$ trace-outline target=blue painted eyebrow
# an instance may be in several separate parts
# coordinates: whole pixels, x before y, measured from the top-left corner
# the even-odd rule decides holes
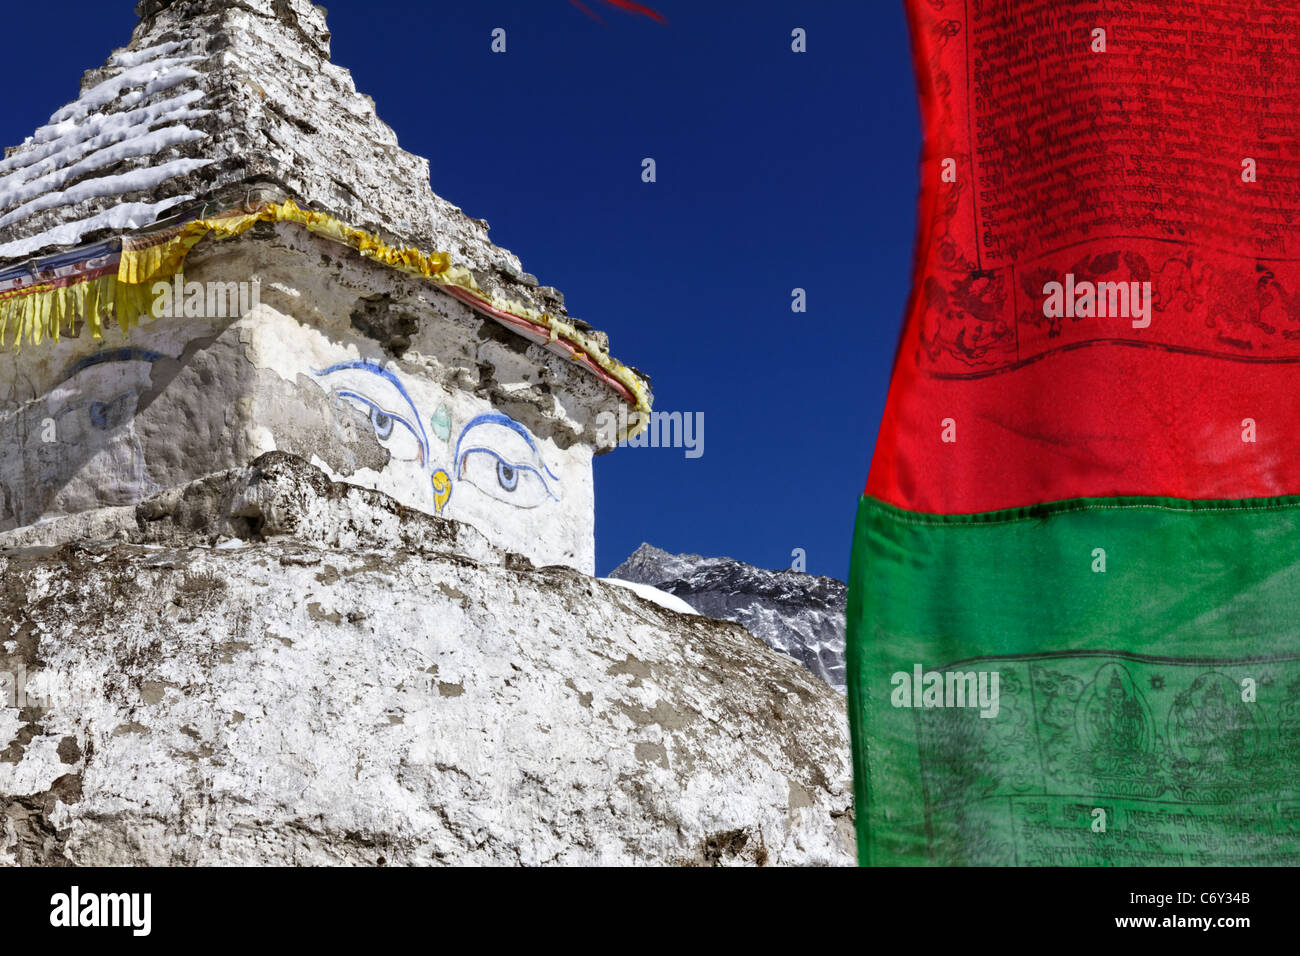
[[[312,369],[313,374],[324,376],[343,370],[355,370],[364,371],[382,378],[386,380],[396,388],[406,402],[419,429],[419,437],[425,449],[430,446],[419,413],[405,388],[397,377],[386,369],[374,363],[363,361],[340,363],[323,370]]]
[[[121,347],[100,351],[79,360],[67,369],[61,381],[65,381],[85,369],[104,364],[140,361],[154,363],[164,358],[164,354],[137,347]]]
[[[537,456],[537,460],[551,478],[558,481],[558,476],[553,473],[546,464],[535,442],[527,430],[508,416],[500,413],[488,413],[476,417],[464,426],[458,438],[455,459],[455,466],[459,471],[459,464],[462,456],[461,451],[461,445],[469,431],[479,425],[488,424],[497,424],[511,429],[523,438],[532,452]]]

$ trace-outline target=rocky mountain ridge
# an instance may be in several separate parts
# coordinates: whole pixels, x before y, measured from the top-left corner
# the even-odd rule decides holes
[[[788,570],[767,570],[729,558],[708,558],[695,554],[673,554],[644,543],[609,576],[655,587],[678,597],[705,616],[737,622],[773,648],[798,660],[803,666],[843,693],[846,687],[845,664],[845,616],[847,593],[844,582]]]

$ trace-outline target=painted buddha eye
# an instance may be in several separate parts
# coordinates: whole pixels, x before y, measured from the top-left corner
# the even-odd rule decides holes
[[[457,443],[454,477],[488,497],[518,508],[533,508],[559,499],[559,478],[545,463],[535,440],[526,428],[501,413],[480,415],[464,426]]]
[[[97,432],[111,432],[129,424],[136,410],[137,397],[149,384],[153,363],[162,358],[162,354],[136,348],[104,349],[80,359],[67,370],[58,384],[50,393],[48,406],[54,418],[59,424],[61,439],[75,440],[88,428]]]
[[[405,416],[388,410],[369,395],[348,389],[338,389],[333,392],[336,401],[341,401],[364,414],[376,438],[395,460],[424,462],[424,444],[418,426]]]
[[[542,474],[531,465],[512,462],[491,448],[477,447],[463,451],[456,476],[493,498],[520,508],[534,508],[555,497]]]
[[[380,366],[366,361],[344,363],[322,370],[313,370],[314,374],[329,379],[331,397],[363,413],[376,438],[396,461],[418,461],[423,467],[428,459],[428,440],[418,412],[401,382],[394,374]]]

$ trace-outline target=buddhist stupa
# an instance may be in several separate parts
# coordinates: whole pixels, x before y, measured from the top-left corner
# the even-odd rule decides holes
[[[346,70],[332,64],[324,10],[303,0],[143,0],[130,42],[82,79],[81,94],[0,161],[0,531],[102,507],[131,505],[170,487],[280,451],[300,456],[339,480],[384,491],[409,507],[474,525],[494,544],[543,564],[563,564],[591,573],[594,565],[593,456],[611,449],[621,437],[609,422],[644,421],[652,400],[644,377],[610,357],[606,336],[566,313],[562,295],[524,272],[517,257],[489,241],[487,225],[431,192],[428,161],[406,152]]]

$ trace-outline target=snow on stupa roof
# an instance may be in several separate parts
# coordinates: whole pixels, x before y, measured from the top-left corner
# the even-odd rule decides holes
[[[238,193],[239,186],[257,182],[278,186],[301,204],[330,212],[354,226],[378,232],[419,248],[450,253],[463,266],[530,285],[514,255],[489,243],[486,226],[431,192],[428,161],[402,150],[392,129],[378,119],[372,99],[358,92],[348,71],[332,64],[324,10],[304,0],[143,0],[136,9],[141,18],[128,45],[83,78],[81,94],[0,162],[0,262],[28,257],[118,230],[140,227],[188,202]]]
[[[373,100],[357,91],[349,71],[330,63],[330,36],[323,9],[305,0],[141,0],[135,7],[140,20],[128,45],[82,79],[81,94],[0,161],[0,294],[20,265],[36,277],[51,256],[142,231],[253,205],[251,197],[273,195],[379,239],[400,252],[403,247],[444,255],[471,277],[471,304],[510,324],[521,315],[543,336],[566,338],[577,353],[592,353],[594,366],[613,375],[644,410],[649,408],[644,378],[608,358],[608,338],[565,314],[562,294],[523,272],[517,256],[489,242],[486,222],[468,216],[429,188],[429,161],[402,150],[392,129],[378,119]]]

